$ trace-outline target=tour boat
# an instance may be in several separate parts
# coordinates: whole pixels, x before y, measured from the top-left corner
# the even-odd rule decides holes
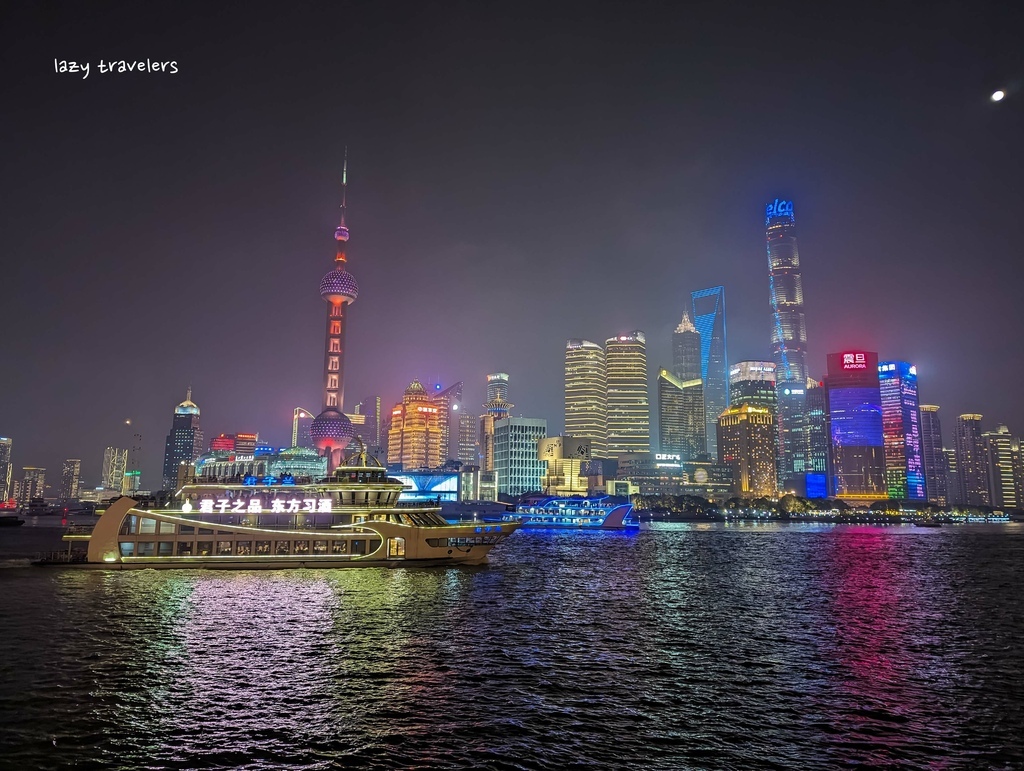
[[[507,523],[518,521],[525,527],[542,528],[587,528],[618,529],[637,526],[631,519],[627,520],[633,510],[632,504],[611,502],[606,497],[601,498],[551,498],[535,503],[522,504],[512,513],[503,514],[500,521]]]
[[[221,480],[198,478],[182,487],[172,508],[142,509],[129,497],[120,498],[106,509],[90,532],[74,528],[64,535],[69,549],[49,555],[36,564],[126,569],[151,568],[197,568],[258,569],[373,566],[384,567],[481,564],[492,549],[519,528],[520,522],[451,524],[441,517],[438,506],[399,504],[403,483],[390,477],[378,461],[361,450],[346,459],[333,473],[320,481],[298,482],[286,476]],[[86,549],[73,548],[85,541]]]

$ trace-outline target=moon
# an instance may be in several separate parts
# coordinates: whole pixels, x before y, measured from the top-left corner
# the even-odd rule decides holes
[[[1005,98],[1006,94],[1003,90],[997,90],[992,93],[990,98],[992,102],[997,102],[1001,101]]]

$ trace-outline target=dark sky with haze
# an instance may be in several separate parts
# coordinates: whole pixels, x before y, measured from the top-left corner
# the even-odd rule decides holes
[[[650,371],[670,362],[669,336],[693,288],[726,285],[729,359],[768,358],[769,312],[762,206],[777,196],[796,200],[812,373],[821,376],[827,352],[857,346],[918,364],[922,401],[940,404],[948,443],[956,414],[973,410],[1024,434],[1021,261],[1024,238],[1024,51],[1020,12],[1010,3],[869,4],[685,3],[561,4],[205,3],[195,15],[169,4],[41,4],[3,11],[4,262],[2,435],[14,438],[14,465],[45,465],[55,486],[63,457],[81,457],[86,481],[96,484],[104,445],[129,443],[122,422],[130,416],[144,433],[143,487],[156,487],[171,413],[191,381],[206,435],[254,429],[275,443],[287,442],[294,405],[319,410],[324,307],[316,287],[333,260],[343,146],[349,146],[349,267],[361,286],[350,314],[346,408],[366,394],[381,393],[389,407],[412,378],[465,382],[468,409],[483,401],[485,373],[507,371],[516,414],[547,418],[552,433],[562,425],[562,351],[569,336],[598,340],[635,328],[647,332]],[[99,74],[100,59],[177,61],[178,74]],[[53,59],[91,62],[90,77],[54,73]],[[1009,91],[1002,104],[988,100],[996,87]]]

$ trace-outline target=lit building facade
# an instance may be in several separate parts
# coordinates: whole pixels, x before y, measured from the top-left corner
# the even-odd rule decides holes
[[[62,465],[61,484],[59,492],[59,499],[63,501],[70,501],[77,500],[79,493],[81,459],[65,459]]]
[[[23,467],[22,472],[22,477],[17,488],[17,501],[19,505],[27,506],[32,499],[42,499],[45,495],[45,475],[46,469],[38,467]]]
[[[881,403],[877,352],[850,351],[828,354],[826,381],[830,438],[831,444],[830,493],[839,498],[859,502],[865,502],[887,498]]]
[[[729,406],[720,416],[717,424],[718,440],[718,461],[720,465],[730,466],[733,471],[733,492],[738,495],[750,497],[777,497],[776,454],[776,429],[774,417],[768,408],[749,404]]]
[[[381,434],[382,418],[382,401],[380,396],[369,396],[354,406],[353,412],[364,417],[361,430],[356,431],[366,446],[374,448],[380,448],[384,439]]]
[[[625,452],[650,452],[650,408],[648,395],[646,345],[644,333],[639,330],[608,339],[605,345],[607,396],[607,453],[610,458],[616,458]]]
[[[939,506],[946,506],[949,502],[947,487],[948,469],[945,455],[943,451],[941,424],[938,412],[940,407],[934,405],[920,405],[922,456],[922,462],[925,479],[925,488],[927,500]]]
[[[701,336],[694,325],[688,313],[684,310],[680,323],[674,331],[672,336],[673,354],[673,364],[672,371],[676,378],[682,381],[688,381],[696,379],[702,379],[702,359]]]
[[[747,360],[733,363],[729,369],[729,405],[747,404],[767,408],[774,416],[777,411],[777,397],[774,362],[768,361]]]
[[[647,453],[627,453],[619,458],[616,479],[608,482],[626,481],[634,484],[642,495],[693,495],[722,501],[732,495],[733,479],[731,467],[706,460],[696,461],[684,461],[677,455],[669,453]]]
[[[13,468],[11,459],[12,449],[12,439],[5,437],[0,437],[0,502],[6,501],[12,497],[12,472]]]
[[[1007,511],[1019,507],[1013,448],[1017,441],[1010,433],[1006,425],[999,425],[996,430],[983,433],[982,437],[985,447],[990,506]]]
[[[946,461],[947,476],[946,480],[948,504],[952,505],[961,503],[960,498],[960,482],[957,464],[957,456],[955,448],[943,448],[942,451]]]
[[[990,505],[988,479],[987,456],[981,429],[982,414],[961,414],[957,420],[954,436],[954,444],[956,459],[956,470],[959,488],[958,500],[954,502],[970,506]]]
[[[779,469],[783,487],[800,487],[799,477],[808,471],[808,441],[806,419],[806,385],[808,374],[806,363],[807,337],[803,305],[802,280],[793,202],[776,199],[765,207],[766,246],[769,270],[770,301],[772,317],[771,346],[772,358],[776,366],[776,380],[778,395],[777,419],[779,434]]]
[[[498,490],[502,494],[514,497],[527,492],[535,492],[541,490],[542,482],[545,472],[544,464],[539,457],[539,441],[547,436],[547,421],[542,419],[507,417],[494,421],[494,460],[497,477]]]
[[[323,371],[323,408],[310,425],[310,435],[315,448],[328,459],[328,469],[332,470],[342,461],[342,453],[355,434],[351,421],[343,412],[345,377],[345,341],[347,329],[347,308],[358,298],[358,285],[352,274],[347,271],[347,244],[350,234],[345,222],[347,182],[347,157],[343,169],[340,225],[333,231],[336,244],[335,266],[320,280],[319,291],[321,298],[328,306],[325,325]]]
[[[717,457],[717,421],[719,416],[729,405],[725,291],[723,285],[690,293],[694,324],[700,337],[701,347],[701,374],[704,384],[704,394],[708,451],[713,457]]]
[[[191,464],[203,453],[203,433],[200,427],[200,409],[191,399],[191,387],[188,387],[186,399],[175,407],[172,420],[172,426],[165,443],[165,453],[163,467],[163,489],[175,489],[179,471],[179,466]],[[120,491],[122,479],[118,477],[115,484],[108,484],[108,479],[104,477],[103,488]],[[125,458],[121,473],[126,469],[127,457]],[[109,481],[114,482],[112,476]]]
[[[703,384],[699,377],[688,381],[679,380],[674,374],[663,368],[658,371],[657,390],[659,421],[659,448],[661,453],[676,454],[685,461],[696,460],[707,452],[707,444]]]
[[[225,480],[242,479],[248,476],[260,478],[267,476],[280,478],[291,476],[297,482],[301,480],[319,480],[327,475],[328,458],[320,455],[314,448],[291,447],[265,455],[245,455],[223,451],[205,453],[196,460],[194,471],[196,478],[212,480],[219,479]]]
[[[511,408],[515,406],[508,401],[508,393],[509,375],[505,373],[492,373],[487,375],[487,401],[483,406],[485,411],[480,418],[480,429],[479,438],[481,465],[483,471],[488,472],[495,470],[495,450],[494,446],[495,426],[496,421],[509,418]]]
[[[887,488],[890,499],[927,500],[924,470],[916,367],[905,361],[885,361],[878,365],[883,426],[883,435]]]
[[[566,434],[590,438],[594,458],[607,458],[608,402],[606,360],[604,348],[597,343],[581,339],[569,339],[566,344],[564,363],[564,422]]]
[[[810,378],[807,382],[805,404],[805,416],[804,423],[808,448],[807,461],[805,469],[803,492],[808,498],[826,498],[828,494],[828,476],[830,448],[826,391],[823,385]],[[783,485],[779,484],[785,492],[790,492]],[[780,472],[780,482],[784,481]]]
[[[389,466],[400,466],[404,470],[437,468],[442,464],[439,407],[431,400],[424,387],[418,380],[414,380],[404,392],[403,401],[392,410],[389,434],[387,462]]]
[[[540,489],[548,495],[563,497],[579,495],[585,496],[589,488],[589,478],[585,470],[592,457],[592,440],[584,437],[559,436],[542,438],[538,444],[538,455],[545,468],[545,472]]]
[[[478,423],[478,417],[460,408],[458,412],[458,454],[457,459],[464,465],[478,466],[480,462],[479,457],[479,446],[477,437]]]

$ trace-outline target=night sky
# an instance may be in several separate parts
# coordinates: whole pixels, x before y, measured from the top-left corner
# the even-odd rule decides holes
[[[796,201],[812,374],[822,376],[827,352],[859,347],[918,364],[922,402],[939,403],[948,446],[956,414],[970,411],[1024,434],[1021,273],[1024,239],[1024,35],[1011,3],[945,2],[921,11],[912,4],[679,4],[293,3],[212,5],[192,16],[173,6],[44,3],[3,12],[4,237],[1,435],[14,438],[14,466],[45,465],[55,493],[62,458],[81,457],[85,481],[96,485],[104,446],[130,444],[123,421],[130,417],[144,434],[143,487],[156,489],[172,411],[191,382],[206,436],[253,429],[277,444],[287,443],[293,406],[319,410],[325,304],[318,297],[318,280],[333,264],[343,148],[349,145],[349,268],[361,285],[348,330],[346,406],[377,392],[391,405],[411,379],[466,383],[466,408],[483,402],[485,373],[508,371],[515,414],[547,418],[551,433],[562,429],[563,342],[571,336],[600,340],[635,328],[647,332],[650,371],[670,362],[670,335],[693,289],[726,285],[729,359],[768,358],[769,314],[763,204],[778,196]],[[178,73],[100,74],[99,60],[176,61]],[[55,73],[53,59],[91,62],[90,75]],[[997,87],[1009,92],[1001,104],[988,99]]]

